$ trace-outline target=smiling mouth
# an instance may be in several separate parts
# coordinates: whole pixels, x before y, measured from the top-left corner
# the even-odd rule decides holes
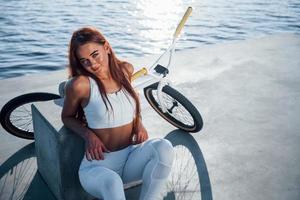
[[[97,72],[102,68],[100,66],[95,70],[92,71]]]

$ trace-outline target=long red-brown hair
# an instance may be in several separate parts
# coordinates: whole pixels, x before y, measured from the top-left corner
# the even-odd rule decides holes
[[[108,42],[102,34],[96,29],[92,27],[84,27],[74,32],[71,39],[69,46],[69,56],[68,54],[69,64],[68,68],[69,70],[69,78],[81,75],[93,77],[92,78],[96,81],[99,88],[100,93],[107,109],[108,109],[107,101],[111,105],[107,96],[106,90],[103,84],[100,79],[93,74],[87,71],[81,64],[77,56],[77,51],[79,47],[85,44],[90,42],[94,42],[103,45],[107,43],[109,48],[109,52],[108,56],[109,62],[109,68],[111,76],[117,83],[122,88],[123,88],[134,98],[136,105],[136,116],[133,125],[133,129],[132,133],[135,134],[137,130],[139,123],[140,109],[140,105],[138,97],[133,88],[130,82],[130,76],[129,72],[125,66],[130,63],[119,60],[116,56]],[[77,118],[83,121],[84,119],[84,114],[81,105],[78,109]],[[124,73],[124,69],[128,73],[126,74]]]

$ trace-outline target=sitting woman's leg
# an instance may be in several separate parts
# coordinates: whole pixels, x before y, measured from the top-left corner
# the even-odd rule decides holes
[[[123,183],[120,176],[115,172],[114,171],[102,166],[92,166],[89,168],[85,168],[81,170],[79,170],[79,176],[80,182],[85,191],[95,197],[106,200],[125,200],[125,196],[123,187]]]
[[[121,179],[121,175],[126,161],[129,153],[132,146],[126,148],[118,151],[108,153],[104,153],[104,160],[98,160],[88,161],[85,156],[81,163],[79,171],[79,177],[81,184],[85,191],[94,196],[106,200],[125,200],[125,196],[124,192],[123,183]]]
[[[171,170],[174,154],[173,146],[168,140],[164,139],[151,139],[134,148],[130,153],[124,167],[122,178],[125,183],[142,179],[143,182],[140,197],[141,200],[154,200],[161,199],[160,194],[161,191],[166,182],[168,176]]]

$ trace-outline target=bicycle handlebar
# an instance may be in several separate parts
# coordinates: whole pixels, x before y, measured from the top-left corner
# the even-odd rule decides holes
[[[175,38],[177,38],[186,22],[192,11],[192,7],[188,7],[185,13],[177,27],[175,31],[173,36],[174,38],[172,45],[164,52],[150,68],[149,70],[150,70],[154,67],[155,67],[158,62],[165,53],[171,49],[171,51],[174,50],[175,42],[176,41]],[[140,77],[147,74],[148,72],[148,71],[144,66],[143,68],[133,74],[131,78],[131,82]],[[171,52],[169,63],[167,67],[169,66],[172,55],[172,53]]]
[[[192,11],[192,7],[188,7],[188,8],[185,13],[177,27],[175,32],[173,36],[175,38],[177,38],[181,31],[183,27],[187,20],[187,19],[190,15]]]
[[[134,73],[131,78],[131,82],[140,77],[147,74],[148,72],[148,71],[144,66],[143,68]]]

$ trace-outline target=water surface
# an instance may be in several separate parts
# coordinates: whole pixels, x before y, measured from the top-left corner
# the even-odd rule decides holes
[[[26,74],[63,69],[67,64],[67,52],[69,40],[73,31],[83,26],[91,25],[99,28],[109,41],[118,56],[122,58],[148,55],[161,53],[171,41],[172,35],[177,24],[187,7],[191,5],[194,9],[192,15],[188,21],[177,46],[179,50],[194,48],[204,45],[263,36],[283,32],[300,32],[300,0],[230,0],[226,1],[220,0],[137,0],[80,0],[53,1],[25,0],[1,0],[0,27],[0,79],[18,76]]]

